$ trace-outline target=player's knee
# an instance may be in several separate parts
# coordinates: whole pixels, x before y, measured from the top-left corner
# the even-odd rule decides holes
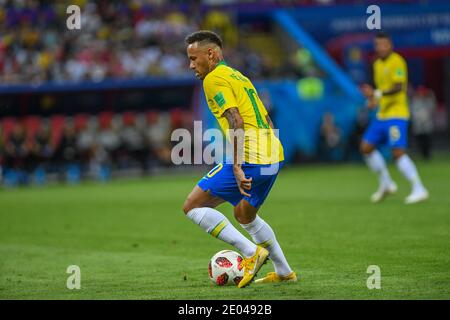
[[[244,224],[248,224],[252,222],[254,220],[251,220],[247,218],[235,213],[235,219],[239,222],[237,223]]]
[[[248,224],[254,221],[256,217],[256,214],[246,212],[245,213],[239,206],[239,205],[234,208],[234,215],[236,220],[241,224]]]
[[[183,211],[185,215],[191,210],[195,208],[195,207],[192,201],[191,202],[189,198],[187,199],[186,199],[183,205]]]
[[[362,142],[360,146],[360,149],[361,153],[365,155],[369,154],[374,150],[373,146],[370,145],[364,142]]]
[[[393,149],[392,152],[393,158],[396,160],[403,156],[405,153],[406,152],[402,149]]]

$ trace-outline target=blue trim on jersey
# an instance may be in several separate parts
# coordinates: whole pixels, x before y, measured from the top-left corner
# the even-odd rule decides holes
[[[385,144],[392,148],[406,148],[408,143],[408,127],[409,121],[404,119],[383,119],[383,120],[375,118],[370,124],[368,128],[364,133],[363,140],[368,143],[375,146]]]
[[[239,191],[233,171],[233,164],[222,163],[210,170],[197,184],[202,190],[209,191],[211,195],[218,197],[230,203],[235,206],[243,199],[247,200],[253,207],[258,208],[261,206],[267,197],[275,181],[280,169],[284,165],[284,161],[270,165],[252,164],[242,163],[242,168],[245,174],[246,178],[252,178],[252,183],[251,190],[244,190],[251,195],[250,197],[244,196]]]

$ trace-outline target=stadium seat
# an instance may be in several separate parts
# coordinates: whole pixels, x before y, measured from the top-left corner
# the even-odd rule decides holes
[[[113,113],[108,111],[104,111],[99,114],[97,118],[100,128],[106,128],[110,126],[114,115]]]
[[[76,130],[79,130],[86,127],[88,120],[88,115],[83,113],[81,114],[76,114],[74,117],[74,125]]]
[[[50,121],[51,125],[51,130],[52,134],[51,141],[52,145],[58,145],[62,136],[64,128],[66,121],[65,117],[61,115],[56,115],[52,116]]]
[[[157,111],[153,110],[152,111],[148,111],[146,114],[146,119],[148,124],[154,124],[158,122],[159,118],[159,113]]]
[[[3,140],[6,141],[13,130],[16,123],[16,119],[12,117],[5,117],[2,121],[2,130]]]
[[[30,141],[33,139],[36,133],[42,126],[42,118],[37,116],[27,116],[23,121],[27,134],[27,140]]]
[[[122,116],[123,120],[123,124],[126,125],[132,125],[134,123],[136,115],[134,112],[128,111],[126,112],[124,112]]]
[[[170,111],[170,115],[171,123],[172,128],[178,128],[182,127],[183,119],[182,120],[183,114],[183,113],[181,109],[179,108],[175,108]]]

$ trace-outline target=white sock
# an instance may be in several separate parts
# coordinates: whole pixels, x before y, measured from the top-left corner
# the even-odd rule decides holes
[[[407,154],[404,154],[396,161],[397,167],[402,174],[408,179],[412,186],[414,192],[416,190],[424,189],[424,186],[423,186],[418,173],[417,169],[415,165],[411,159]]]
[[[245,257],[249,257],[255,254],[256,250],[256,245],[239,232],[222,213],[212,208],[206,207],[196,208],[192,209],[187,213],[187,217],[213,236],[218,238],[227,243],[237,248]]]
[[[249,233],[252,238],[254,242],[261,246],[266,248],[270,254],[270,258],[273,262],[276,273],[281,276],[285,276],[292,272],[292,270],[289,265],[287,261],[271,227],[262,219],[257,215],[254,221],[248,224],[241,224],[242,227]]]
[[[374,172],[378,174],[379,180],[381,186],[388,186],[392,183],[392,179],[387,168],[384,158],[378,150],[374,150],[369,154],[364,157],[369,168]]]

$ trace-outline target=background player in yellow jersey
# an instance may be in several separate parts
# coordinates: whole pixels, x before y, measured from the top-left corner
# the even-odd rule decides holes
[[[224,60],[222,52],[222,42],[218,35],[210,31],[203,31],[194,32],[186,38],[187,52],[191,68],[199,79],[203,80],[203,86],[208,105],[227,137],[233,137],[230,142],[233,147],[233,158],[218,165],[203,177],[188,196],[183,207],[186,216],[210,234],[236,247],[243,255],[244,276],[237,287],[243,288],[250,283],[269,255],[274,264],[275,271],[256,281],[261,283],[287,281],[297,281],[297,277],[289,265],[271,227],[257,215],[258,210],[266,198],[284,161],[282,145],[273,132],[273,124],[254,87],[249,79],[236,70],[228,66]],[[225,201],[234,205],[234,217],[250,235],[253,242],[248,239],[235,228],[224,215],[214,208]],[[229,134],[229,129],[244,132],[245,138],[239,139]],[[257,137],[268,137],[269,146],[265,143],[258,143]],[[240,162],[239,155],[244,158]]]
[[[368,99],[368,106],[372,108],[380,106],[375,118],[365,133],[361,145],[361,150],[370,169],[379,175],[379,188],[371,197],[372,202],[380,202],[386,195],[397,192],[397,186],[390,176],[382,155],[375,147],[386,142],[390,147],[397,166],[400,172],[408,179],[412,186],[412,192],[404,201],[408,204],[419,202],[428,198],[428,193],[422,183],[415,165],[405,151],[407,147],[409,112],[407,98],[407,82],[408,76],[406,62],[399,54],[393,51],[392,41],[386,33],[378,33],[375,38],[375,50],[378,57],[373,66],[375,89],[367,84],[362,86],[362,92]]]

